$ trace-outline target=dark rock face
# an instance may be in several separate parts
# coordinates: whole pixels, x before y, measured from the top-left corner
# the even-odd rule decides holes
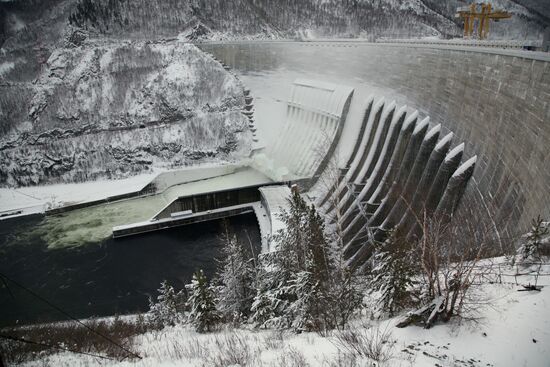
[[[239,81],[221,66],[193,46],[179,42],[139,42],[87,43],[81,47],[74,44],[83,41],[81,31],[70,32],[71,48],[56,48],[43,65],[34,82],[20,81],[15,71],[26,59],[14,59],[12,69],[2,76],[0,112],[3,118],[0,140],[0,186],[14,186],[44,183],[80,181],[104,177],[117,178],[149,170],[154,167],[172,167],[192,164],[200,161],[237,159],[248,154],[251,138],[246,119],[240,112],[244,102],[243,89]]]

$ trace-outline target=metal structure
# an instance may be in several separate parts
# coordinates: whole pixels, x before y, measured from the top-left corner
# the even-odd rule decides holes
[[[500,10],[493,10],[491,4],[485,3],[474,3],[469,6],[458,8],[456,16],[462,18],[464,21],[464,38],[471,38],[476,34],[474,33],[476,20],[477,18],[477,37],[480,39],[486,39],[489,31],[489,25],[491,20],[496,21],[503,19],[508,19],[512,16],[510,13]]]

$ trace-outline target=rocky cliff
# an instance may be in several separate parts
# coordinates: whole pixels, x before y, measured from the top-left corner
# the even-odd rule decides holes
[[[1,76],[0,115],[3,121],[0,142],[0,186],[13,186],[57,182],[84,181],[101,177],[116,178],[149,170],[154,167],[175,167],[215,160],[233,160],[248,155],[251,139],[246,120],[240,111],[244,104],[243,89],[238,80],[217,63],[191,45],[174,40],[166,42],[124,41],[110,42],[86,41],[77,47],[62,47],[54,49],[41,66],[35,80],[25,80],[24,76],[29,59],[13,57],[5,65]]]

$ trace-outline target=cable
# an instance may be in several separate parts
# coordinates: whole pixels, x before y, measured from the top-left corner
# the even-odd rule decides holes
[[[42,342],[38,342],[22,338],[19,338],[4,334],[0,334],[0,338],[30,344],[46,347],[52,349],[57,349],[73,353],[86,355],[99,358],[113,360],[117,360],[107,356],[98,355],[90,353],[73,350],[54,345],[47,344]]]
[[[0,279],[6,288],[12,299],[16,299],[15,298],[9,286],[4,278],[0,276]]]
[[[66,312],[46,299],[19,283],[8,277],[4,274],[0,272],[0,277],[1,277],[11,282],[17,286],[23,289],[32,295],[67,317],[80,324],[95,334],[101,337],[115,345],[129,354],[139,359],[143,358],[138,354],[129,350],[116,342],[107,336],[100,333],[93,329],[89,326],[84,323]]]

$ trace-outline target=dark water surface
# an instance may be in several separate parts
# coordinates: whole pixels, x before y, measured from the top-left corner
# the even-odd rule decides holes
[[[155,296],[161,280],[167,279],[177,290],[189,282],[194,271],[201,267],[209,277],[215,272],[216,264],[215,258],[219,257],[222,242],[219,236],[221,232],[221,220],[200,223],[122,239],[107,239],[101,242],[68,248],[48,249],[47,244],[41,237],[19,239],[28,229],[39,223],[41,219],[22,218],[16,221],[0,221],[0,272],[22,284],[76,317],[85,317],[132,313],[147,310],[149,295]],[[25,323],[62,320],[66,317],[12,283],[8,283],[9,289],[0,282],[0,327],[17,323]],[[255,253],[260,249],[260,236],[255,214],[245,214],[227,220],[243,244],[249,245],[250,241],[256,246]]]

